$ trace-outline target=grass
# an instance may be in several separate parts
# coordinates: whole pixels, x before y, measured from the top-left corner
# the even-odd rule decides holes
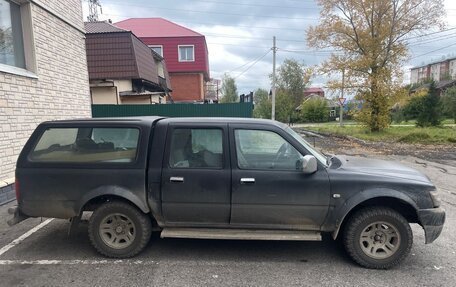
[[[418,128],[414,126],[392,126],[382,131],[373,133],[366,128],[361,126],[347,125],[341,127],[333,124],[331,125],[322,125],[305,127],[309,130],[322,133],[349,136],[364,140],[372,141],[391,142],[399,142],[415,144],[415,143],[424,144],[456,144],[456,127],[438,127]]]
[[[407,121],[403,121],[399,123],[394,122],[392,125],[415,125],[416,121],[417,120],[411,120]],[[442,126],[443,125],[451,125],[455,124],[454,120],[452,119],[445,119],[441,121]]]

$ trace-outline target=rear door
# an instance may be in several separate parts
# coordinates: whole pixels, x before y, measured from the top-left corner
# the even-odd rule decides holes
[[[302,156],[309,154],[306,150],[293,139],[290,135],[280,128],[271,126],[258,126],[249,128],[244,125],[230,124],[230,132],[232,156],[232,204],[231,225],[236,226],[242,226],[264,228],[273,228],[311,230],[319,230],[328,212],[330,187],[327,173],[324,167],[319,164],[318,171],[313,174],[304,174],[300,169]]]
[[[192,124],[171,122],[169,126],[161,182],[163,216],[167,225],[201,225],[216,226],[229,224],[231,199],[231,171],[228,152],[227,125],[222,123]]]

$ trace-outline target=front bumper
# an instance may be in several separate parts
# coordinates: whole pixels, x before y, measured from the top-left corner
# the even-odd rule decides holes
[[[445,220],[445,213],[444,209],[439,207],[439,208],[424,209],[418,210],[418,215],[421,225],[425,232],[425,243],[427,244],[431,243],[437,239],[440,235],[442,231]]]

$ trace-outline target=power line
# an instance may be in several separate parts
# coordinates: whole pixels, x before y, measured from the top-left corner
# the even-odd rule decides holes
[[[247,72],[249,70],[256,64],[260,61],[270,53],[270,50],[268,50],[265,54],[255,61],[242,72],[233,78],[236,79],[238,78]]]
[[[209,36],[231,38],[242,39],[261,40],[268,40],[268,38],[255,37],[245,36],[238,36],[227,34],[210,33],[206,33],[202,32],[205,36]],[[288,42],[296,42],[305,43],[308,42],[304,40],[290,39],[279,39],[277,40]]]
[[[273,8],[294,9],[315,10],[320,10],[319,8],[315,7],[308,7],[288,6],[262,4],[245,3],[235,2],[217,1],[201,0],[194,0],[191,2],[196,2],[215,3],[221,5],[240,6],[261,7]]]
[[[273,18],[280,19],[301,20],[319,20],[318,18],[304,17],[287,17],[283,16],[263,15],[241,14],[235,13],[231,13],[211,11],[202,11],[186,9],[171,8],[151,6],[147,5],[132,5],[130,4],[127,6],[134,7],[148,8],[162,10],[177,11],[194,13],[207,14],[211,14],[211,15],[215,14],[219,15],[236,16],[248,17],[257,18]],[[116,4],[112,4],[110,5],[120,6],[124,7],[126,5]],[[115,16],[112,14],[107,14],[110,15]],[[118,16],[123,16],[121,15],[115,15]]]
[[[225,45],[229,46],[244,47],[253,48],[257,48],[266,49],[271,47],[263,46],[257,46],[251,45],[237,44],[223,43],[207,42],[207,44],[214,45],[218,45],[225,46]]]
[[[452,34],[442,35],[437,37],[426,39],[421,41],[417,41],[412,43],[407,43],[407,46],[411,47],[425,45],[423,44],[433,43],[437,41],[445,40],[454,38],[456,37],[456,33],[450,33]]]
[[[410,60],[424,56],[438,51],[443,50],[445,49],[456,45],[456,43],[455,43],[448,45],[444,47],[430,51],[426,53],[415,56],[410,58]]]
[[[427,36],[436,34],[445,32],[449,31],[454,30],[456,29],[456,27],[452,27],[454,28],[444,29],[446,30],[437,31],[421,35],[419,35],[411,37],[406,38],[403,40],[408,40],[412,39],[425,37]]]
[[[277,30],[285,30],[285,29],[289,31],[299,31],[303,32],[304,30],[305,29],[299,28],[292,28],[286,27],[288,28],[278,27],[259,26],[251,25],[229,25],[221,24],[217,22],[199,22],[189,21],[186,19],[179,19],[173,18],[172,21],[178,22],[195,24],[204,25],[213,25],[225,27],[244,28],[264,29]],[[134,18],[139,16],[137,15],[132,15],[116,14],[112,14],[104,13],[104,15],[113,16],[123,17],[127,17]]]
[[[253,60],[246,63],[240,66],[235,68],[228,72],[229,73],[231,73],[244,67],[247,65],[248,65],[253,62],[257,61],[257,60],[262,58],[270,52],[269,49],[265,55],[262,55],[258,57]]]
[[[280,51],[293,53],[304,54],[314,54],[318,53],[327,54],[338,53],[342,53],[342,51],[336,50],[292,50],[280,48],[277,49]]]

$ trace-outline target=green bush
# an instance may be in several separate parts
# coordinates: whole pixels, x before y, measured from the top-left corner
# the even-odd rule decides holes
[[[404,113],[403,109],[399,108],[397,108],[391,112],[391,118],[392,122],[399,124],[402,122],[407,120],[404,114]]]
[[[451,87],[446,90],[442,100],[445,112],[446,112],[446,116],[453,119],[454,123],[456,123],[456,87]]]
[[[403,110],[405,119],[407,120],[416,119],[416,125],[420,127],[439,126],[443,115],[443,109],[438,91],[436,90],[434,81],[432,82],[428,90],[424,95],[413,96]]]
[[[301,119],[305,122],[324,122],[328,121],[329,117],[327,102],[324,98],[313,98],[315,99],[311,99],[305,100],[301,106]]]
[[[423,99],[422,109],[418,115],[416,124],[418,127],[439,126],[441,122],[441,119],[443,112],[439,94],[435,87],[435,83],[432,82],[427,95]]]
[[[418,117],[420,113],[424,108],[423,109],[424,101],[424,96],[413,96],[408,103],[403,107],[402,111],[404,118],[406,121],[418,118]]]

